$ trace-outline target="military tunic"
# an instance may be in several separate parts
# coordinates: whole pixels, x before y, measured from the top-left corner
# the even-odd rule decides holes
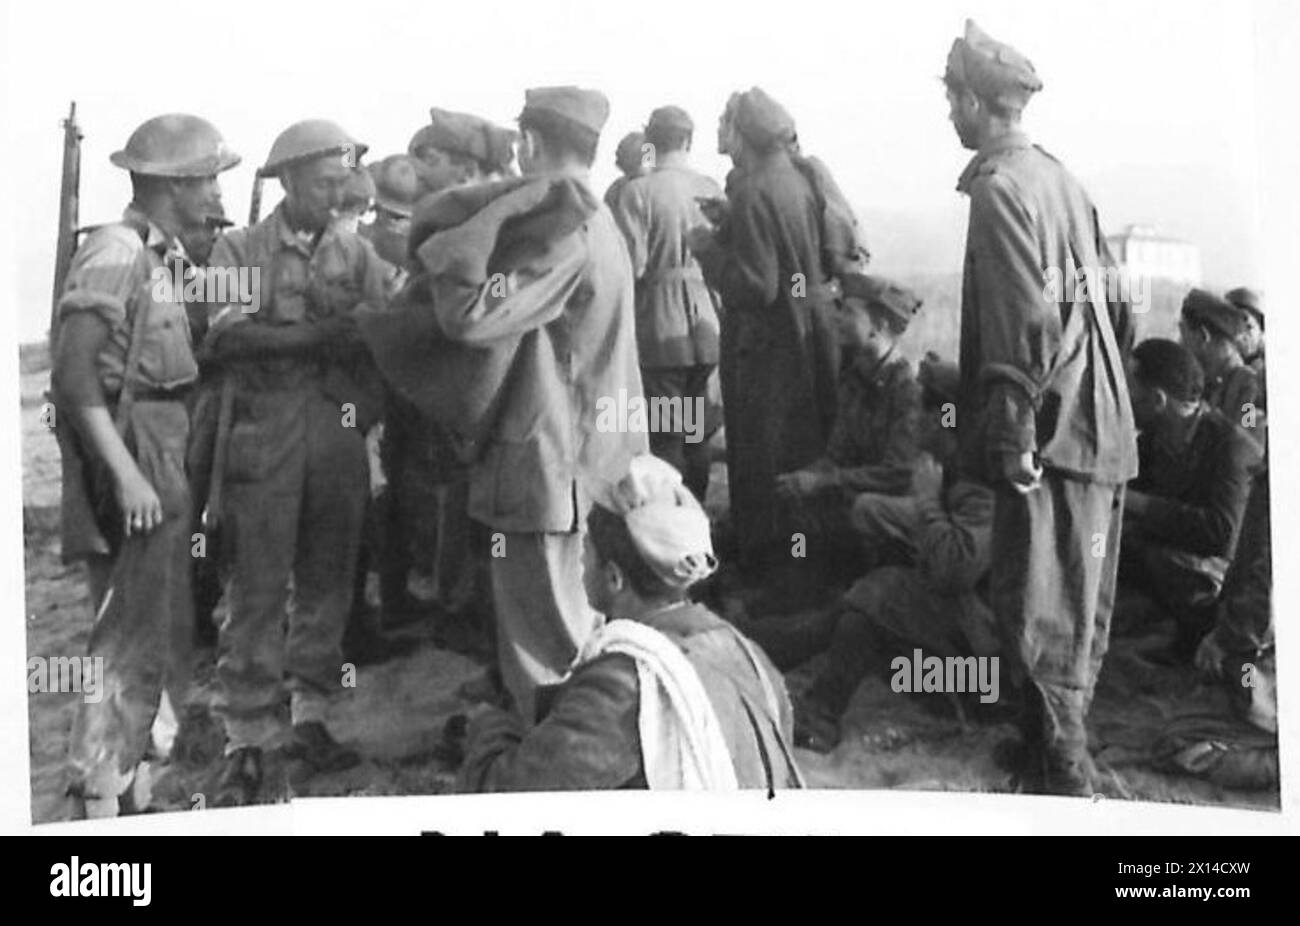
[[[826,449],[826,456],[808,469],[823,475],[829,482],[813,493],[790,498],[781,505],[788,530],[827,536],[834,545],[843,544],[853,525],[854,504],[864,494],[898,497],[907,495],[917,457],[922,394],[909,360],[891,353],[882,358],[863,353],[843,361],[836,418]]]
[[[692,420],[699,431],[688,439],[684,420],[674,418],[671,431],[662,428],[650,435],[651,451],[683,472],[687,486],[702,499],[708,484],[708,449],[703,440],[703,413],[709,376],[718,361],[718,319],[713,299],[698,263],[684,242],[688,231],[704,222],[696,198],[720,198],[722,189],[712,180],[676,163],[660,164],[651,174],[630,181],[620,194],[613,213],[627,241],[636,287],[636,322],[638,350],[646,397],[691,402],[700,414]]]
[[[621,654],[608,654],[579,665],[564,682],[543,692],[543,717],[530,731],[519,717],[505,715],[471,742],[460,778],[460,791],[524,791],[642,789],[648,788],[639,731],[639,684],[636,660]],[[799,777],[791,759],[792,714],[782,677],[760,653],[758,663],[778,697],[778,717],[768,708],[762,683],[731,626],[701,606],[687,603],[647,617],[644,623],[668,636],[683,652],[699,676],[720,723],[740,788],[767,789],[794,787]]]
[[[981,593],[992,561],[993,493],[988,487],[967,479],[948,477],[940,497],[916,499],[916,522],[911,537],[916,554],[914,565],[886,565],[868,572],[843,596],[828,650],[828,663],[812,685],[812,695],[837,715],[843,712],[858,685],[869,671],[887,668],[894,657],[920,646],[927,656],[997,656],[1001,649],[993,616]]]

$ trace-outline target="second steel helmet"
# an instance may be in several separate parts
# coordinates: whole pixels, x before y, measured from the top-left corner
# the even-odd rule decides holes
[[[423,192],[416,166],[409,155],[396,154],[368,166],[376,188],[375,202],[384,209],[395,214],[408,217],[412,214],[415,202]]]
[[[211,176],[232,168],[240,162],[240,156],[227,147],[220,133],[210,122],[194,115],[177,113],[161,115],[147,120],[132,133],[123,149],[112,153],[109,159],[114,165],[134,173],[165,177],[190,178]]]
[[[368,146],[356,140],[337,124],[327,120],[305,120],[289,126],[274,141],[266,162],[257,172],[264,176],[272,176],[291,165],[329,154],[348,155],[351,159],[351,166],[355,167],[361,156],[368,150]]]

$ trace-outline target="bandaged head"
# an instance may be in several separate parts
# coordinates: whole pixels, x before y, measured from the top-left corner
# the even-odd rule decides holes
[[[623,521],[635,552],[654,576],[671,589],[683,590],[713,574],[719,565],[713,551],[708,517],[696,499],[683,484],[680,473],[669,464],[647,453],[632,459],[627,474],[617,481],[597,486],[593,494],[596,504]]]

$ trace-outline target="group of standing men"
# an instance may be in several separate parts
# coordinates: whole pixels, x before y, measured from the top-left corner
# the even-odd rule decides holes
[[[376,554],[387,612],[401,611],[413,534],[436,519],[440,561],[472,546],[490,581],[500,682],[525,727],[545,715],[549,694],[602,625],[597,599],[639,615],[682,606],[629,607],[620,570],[599,595],[584,571],[584,535],[592,514],[647,450],[676,467],[696,499],[708,489],[709,451],[680,418],[653,434],[597,428],[600,403],[622,395],[706,408],[716,369],[725,417],[732,530],[741,562],[753,574],[779,574],[791,557],[791,525],[879,519],[880,505],[853,502],[864,493],[897,497],[912,488],[920,390],[894,345],[920,303],[910,292],[864,272],[868,256],[851,210],[822,162],[801,152],[791,114],[759,88],[733,95],[719,122],[718,146],[735,164],[722,187],[688,167],[695,125],[680,107],[664,106],[618,148],[624,177],[601,200],[588,181],[609,104],[599,92],[565,87],[528,90],[516,132],[439,109],[404,154],[358,169],[366,146],[329,121],[298,122],[279,136],[259,174],[279,178],[286,197],[266,219],[218,237],[202,269],[190,244],[222,214],[217,176],[239,163],[212,125],[194,116],[162,116],[144,123],[112,161],[132,173],[133,199],[122,220],[92,232],[75,256],[60,307],[53,380],[65,457],[65,556],[88,558],[96,613],[90,653],[106,657],[106,697],[81,709],[72,740],[73,789],[88,815],[115,813],[155,740],[155,717],[185,703],[194,538],[219,543],[228,613],[220,629],[217,705],[228,738],[217,801],[247,804],[260,794],[265,752],[279,747],[319,772],[349,767],[360,757],[329,735],[326,714],[347,670],[342,651],[375,469],[366,442],[382,421],[382,472],[389,482],[391,539]],[[952,48],[945,77],[953,122],[962,145],[976,152],[957,185],[972,201],[962,296],[960,369],[937,375],[956,404],[960,447],[943,458],[967,485],[993,494],[991,605],[1023,697],[1023,786],[1059,793],[1089,793],[1098,781],[1083,728],[1108,638],[1126,483],[1137,474],[1136,434],[1125,375],[1133,329],[1125,306],[1096,293],[1059,303],[1044,301],[1044,263],[1060,268],[1111,266],[1096,211],[1080,184],[1018,129],[1021,110],[1041,85],[1028,60],[970,26]],[[194,275],[227,270],[259,281],[257,310],[232,298],[195,308],[154,283],[177,259]],[[628,535],[646,563],[683,541],[684,563],[713,556],[695,521],[680,531],[682,495],[669,489],[664,525],[638,522]],[[747,711],[768,704],[775,732],[758,737],[763,750],[779,749],[788,712],[748,647],[709,638],[757,674],[742,686]],[[340,220],[358,183],[379,217],[359,233]],[[438,485],[434,507],[405,503],[404,491]],[[447,564],[463,597],[478,565]],[[668,568],[668,587],[679,592],[712,569],[693,568],[679,584]],[[483,768],[483,749],[471,739],[469,767]],[[849,499],[842,512],[815,499]]]

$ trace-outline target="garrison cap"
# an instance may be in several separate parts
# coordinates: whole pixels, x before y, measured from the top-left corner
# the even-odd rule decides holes
[[[430,111],[431,123],[416,132],[408,147],[408,153],[415,154],[420,148],[427,147],[472,158],[490,170],[505,169],[513,157],[513,146],[518,134],[512,130],[497,126],[479,116],[432,107]]]
[[[403,217],[411,217],[416,201],[422,192],[418,171],[410,155],[396,154],[368,166],[375,188],[375,201],[380,208]]]
[[[615,162],[618,167],[623,170],[633,169],[640,165],[642,157],[642,147],[645,142],[645,136],[643,132],[633,131],[624,136],[619,142],[615,152]]]
[[[1264,314],[1260,297],[1258,293],[1246,287],[1238,287],[1225,293],[1225,299],[1231,304],[1253,316],[1262,329],[1264,323]]]
[[[131,134],[124,148],[109,155],[111,164],[134,173],[175,178],[192,178],[212,176],[236,166],[240,161],[240,156],[228,148],[218,130],[208,121],[196,116],[178,113],[158,116],[145,121]]]
[[[843,296],[846,302],[852,302],[868,308],[882,310],[906,327],[922,305],[922,301],[913,291],[880,277],[858,273],[848,273],[840,279]]]
[[[1042,89],[1042,83],[1030,61],[1014,48],[993,39],[968,18],[964,37],[955,40],[949,54],[944,78],[945,82],[970,89],[976,96],[1016,109],[1024,108],[1033,93]]]
[[[961,397],[961,382],[959,369],[956,363],[943,360],[935,351],[929,351],[921,361],[918,368],[917,380],[929,405],[936,405],[947,402],[957,403]]]
[[[760,88],[755,87],[740,95],[736,102],[733,119],[734,129],[749,143],[758,147],[770,147],[773,143],[794,141],[795,135],[795,120],[785,108]]]
[[[520,118],[543,113],[566,120],[598,137],[608,119],[610,106],[607,98],[599,91],[571,86],[555,86],[529,89],[525,91],[525,104]]]
[[[1242,311],[1232,304],[1205,290],[1197,288],[1190,291],[1182,302],[1181,315],[1192,325],[1208,327],[1228,338],[1236,338],[1240,333],[1244,323]]]
[[[684,109],[673,105],[667,105],[656,109],[652,112],[646,125],[646,133],[651,134],[656,131],[673,130],[688,132],[693,132],[694,126],[692,119]]]

